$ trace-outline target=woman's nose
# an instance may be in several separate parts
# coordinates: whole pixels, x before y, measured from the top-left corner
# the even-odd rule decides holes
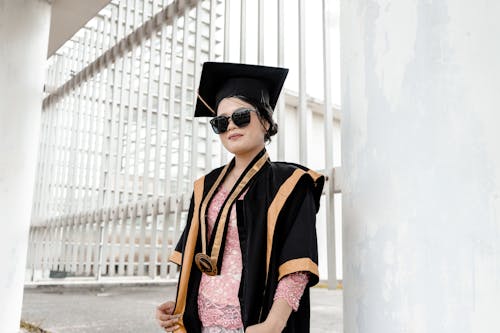
[[[232,118],[229,118],[228,121],[228,125],[227,130],[229,131],[231,129],[237,128],[237,127],[234,123]]]

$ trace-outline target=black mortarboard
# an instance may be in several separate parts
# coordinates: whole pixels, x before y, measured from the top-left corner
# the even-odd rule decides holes
[[[283,68],[233,63],[205,62],[202,69],[195,111],[195,117],[213,117],[219,103],[224,98],[232,96],[244,96],[251,100],[267,102],[274,109],[278,99],[289,69]]]

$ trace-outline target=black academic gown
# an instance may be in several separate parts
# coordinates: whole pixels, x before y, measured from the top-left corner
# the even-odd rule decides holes
[[[309,333],[310,321],[310,308],[309,287],[315,285],[319,281],[317,243],[315,219],[324,182],[323,176],[298,164],[279,162],[270,162],[268,158],[245,188],[249,188],[243,200],[236,200],[237,221],[243,266],[239,292],[242,320],[245,328],[265,320],[273,303],[273,299],[279,280],[284,276],[294,272],[305,271],[310,273],[310,280],[301,299],[298,311],[291,314],[283,333]],[[204,198],[224,170],[221,166],[195,182],[195,193],[192,197],[185,229],[170,260],[181,265],[176,305],[176,313],[183,313],[182,320],[188,333],[201,332],[201,324],[198,314],[197,301],[201,272],[193,262],[193,255],[201,251],[200,231],[195,226],[199,221],[200,197]],[[267,153],[263,150],[254,160],[258,158]]]

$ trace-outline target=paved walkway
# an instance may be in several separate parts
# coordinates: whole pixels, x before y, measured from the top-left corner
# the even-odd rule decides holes
[[[173,299],[176,289],[171,285],[163,285],[129,286],[123,285],[89,286],[57,286],[25,287],[22,315],[22,319],[30,323],[35,324],[51,333],[88,333],[92,332],[155,333],[163,332],[157,325],[154,319],[155,306],[168,299]],[[319,288],[312,288],[311,293],[312,312],[311,317],[311,333],[342,333],[342,292],[338,290],[330,290]]]

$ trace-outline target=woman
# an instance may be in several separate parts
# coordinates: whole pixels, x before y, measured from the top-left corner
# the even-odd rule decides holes
[[[176,302],[166,302],[157,307],[156,318],[165,331],[216,333],[309,332],[309,287],[318,282],[317,251],[315,219],[324,182],[323,176],[300,165],[282,162],[270,162],[264,145],[277,131],[277,126],[271,117],[288,71],[282,68],[238,64],[209,62],[203,65],[195,117],[212,117],[210,123],[224,146],[235,157],[226,166],[218,168],[196,181],[185,230],[170,260],[181,266]]]

